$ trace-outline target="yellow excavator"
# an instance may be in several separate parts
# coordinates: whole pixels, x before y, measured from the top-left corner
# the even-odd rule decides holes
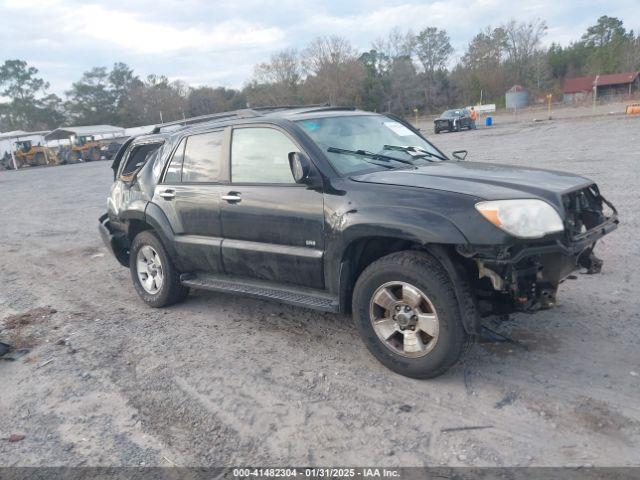
[[[70,163],[74,163],[82,161],[86,162],[91,161],[97,161],[101,159],[101,151],[100,149],[102,145],[100,141],[95,140],[94,136],[76,136],[72,138],[70,157]]]
[[[14,156],[17,168],[22,168],[28,166],[53,165],[58,165],[59,163],[57,156],[52,149],[39,145],[33,145],[32,140],[22,140],[15,143],[16,148],[14,154]]]

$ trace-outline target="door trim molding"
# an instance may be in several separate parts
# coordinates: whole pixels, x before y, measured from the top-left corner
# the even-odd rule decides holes
[[[231,239],[224,238],[222,241],[222,249],[226,248],[246,251],[259,252],[309,258],[314,259],[321,259],[324,254],[322,250],[306,247],[302,247],[286,245],[257,242]]]

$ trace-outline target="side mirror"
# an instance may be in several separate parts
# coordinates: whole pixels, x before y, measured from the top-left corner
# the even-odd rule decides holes
[[[461,160],[465,160],[466,156],[467,156],[468,152],[467,150],[460,150],[456,151],[453,151],[452,154],[455,158]]]
[[[297,152],[290,152],[288,155],[290,167],[295,181],[297,183],[306,183],[308,182],[311,170],[311,165],[310,161],[303,153]]]

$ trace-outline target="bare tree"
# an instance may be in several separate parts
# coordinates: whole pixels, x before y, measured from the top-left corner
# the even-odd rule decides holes
[[[365,77],[364,67],[358,60],[357,52],[346,39],[336,36],[322,37],[315,39],[304,52],[304,65],[308,73],[304,87],[306,98],[312,101],[327,101],[332,104],[359,104],[361,88]]]
[[[299,53],[294,49],[286,49],[271,56],[270,61],[261,63],[254,68],[254,75],[252,81],[248,83],[246,87],[249,103],[254,106],[294,104],[300,102],[300,89],[303,78],[303,67]]]
[[[135,87],[131,92],[130,111],[131,117],[137,119],[136,124],[149,124],[169,121],[178,120],[186,116],[187,106],[187,96],[189,92],[189,88],[184,82],[176,81],[172,82],[165,76],[153,75],[149,75],[142,84]]]
[[[297,50],[293,49],[285,49],[271,56],[270,61],[259,64],[254,69],[254,78],[258,83],[277,84],[281,84],[290,88],[297,88],[302,80],[303,72],[301,61]]]
[[[535,53],[539,47],[542,39],[546,33],[547,27],[545,22],[539,18],[531,22],[523,22],[519,23],[514,20],[509,21],[503,27],[506,37],[506,49],[508,60],[514,71],[515,81],[525,83],[535,73],[535,66],[533,61]]]
[[[392,60],[398,58],[403,57],[410,58],[412,55],[416,45],[416,37],[411,30],[404,32],[398,27],[394,27],[389,33],[386,38],[380,38],[373,42],[372,47],[375,50],[382,53]]]

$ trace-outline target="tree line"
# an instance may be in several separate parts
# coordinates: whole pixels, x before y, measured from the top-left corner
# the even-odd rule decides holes
[[[559,95],[564,77],[640,70],[640,36],[625,28],[621,19],[602,15],[579,39],[565,46],[554,43],[547,47],[541,46],[547,31],[546,23],[539,19],[528,22],[510,21],[495,27],[487,26],[472,38],[456,62],[452,64],[454,52],[448,32],[429,26],[418,33],[394,27],[386,37],[375,40],[368,51],[360,52],[346,39],[338,36],[316,38],[304,49],[286,49],[273,54],[268,60],[255,66],[253,75],[241,89],[208,86],[192,87],[181,81],[171,81],[164,75],[152,75],[142,78],[124,63],[115,63],[112,68],[96,67],[88,71],[61,97],[49,92],[49,83],[39,76],[38,70],[23,60],[6,60],[0,67],[0,95],[8,100],[0,104],[0,131],[49,129],[64,125],[112,124],[129,127],[248,107],[318,103],[355,106],[366,109],[408,115],[416,109],[421,113],[434,113],[448,107],[484,102],[504,105],[504,92],[514,84],[524,85],[535,97],[548,92]]]

